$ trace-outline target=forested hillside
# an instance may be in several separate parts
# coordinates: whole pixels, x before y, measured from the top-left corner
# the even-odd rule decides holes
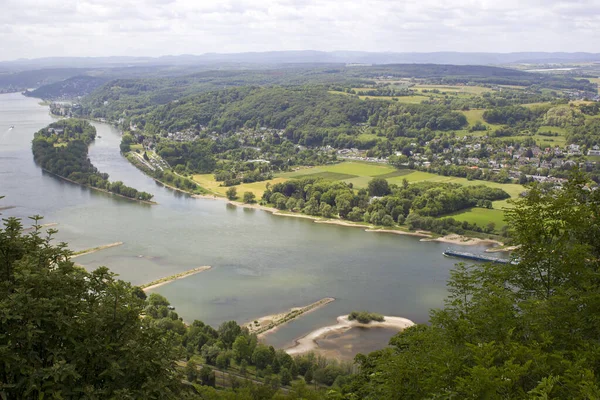
[[[39,98],[46,100],[69,100],[88,95],[100,86],[105,83],[107,79],[96,77],[83,75],[69,78],[65,80],[45,85],[31,91],[25,92],[27,96]]]

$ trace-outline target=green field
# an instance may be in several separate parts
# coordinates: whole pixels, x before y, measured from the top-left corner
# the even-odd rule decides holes
[[[446,216],[451,217],[456,220],[461,222],[466,221],[470,223],[475,223],[479,226],[484,227],[490,223],[494,223],[496,229],[502,228],[506,223],[504,220],[504,212],[498,209],[472,208],[471,209]]]
[[[193,176],[193,180],[199,184],[199,185],[213,194],[224,197],[229,187],[224,186],[220,186],[220,182],[216,181],[213,174],[198,174]],[[288,179],[280,178],[275,178],[271,180],[251,183],[245,183],[234,186],[237,190],[238,197],[241,199],[244,192],[248,191],[254,193],[259,200],[266,189],[267,183],[273,184],[286,181]]]
[[[486,92],[490,92],[492,90],[489,88],[478,86],[465,86],[433,85],[428,85],[424,84],[414,86],[414,89],[421,91],[426,90],[430,90],[437,89],[442,92],[455,93],[459,93],[473,95],[479,95]]]
[[[498,139],[503,140],[512,140],[516,139],[519,140],[523,140],[529,138],[533,138],[536,142],[538,146],[542,147],[552,147],[559,146],[563,147],[566,143],[566,136],[547,136],[536,134],[538,135],[523,135],[504,137]]]
[[[357,177],[357,175],[347,174],[335,172],[327,171],[322,171],[324,172],[311,173],[304,175],[295,175],[294,178],[299,179],[308,177],[313,178],[320,178],[328,180],[345,180],[355,178]]]

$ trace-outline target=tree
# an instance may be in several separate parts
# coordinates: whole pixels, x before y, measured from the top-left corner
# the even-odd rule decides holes
[[[243,199],[244,203],[249,203],[247,204],[255,203],[256,196],[255,195],[253,192],[246,191],[245,193],[244,191]]]
[[[236,321],[228,321],[221,324],[218,329],[219,339],[225,344],[226,348],[230,349],[236,339],[242,332],[242,328],[238,325]]]
[[[236,199],[237,199],[237,190],[235,187],[231,187],[226,191],[226,195],[228,199],[232,201]]]
[[[199,377],[202,384],[203,385],[215,387],[216,383],[216,377],[214,372],[211,367],[205,366],[200,370],[200,372]]]
[[[250,360],[251,356],[250,348],[247,340],[245,336],[238,336],[235,340],[232,346],[234,358],[237,363]]]
[[[386,179],[380,178],[373,178],[368,184],[368,190],[369,196],[385,196],[391,193],[391,191],[388,183]]]
[[[184,370],[184,373],[188,381],[193,383],[197,381],[199,375],[198,372],[197,365],[193,360],[189,360],[186,364],[186,366]]]
[[[255,365],[257,369],[264,369],[271,363],[272,359],[272,355],[268,347],[259,343],[254,351],[252,355],[252,361],[254,365]]]
[[[147,318],[139,318],[146,304],[129,283],[118,280],[104,267],[89,273],[73,263],[64,244],[54,245],[52,235],[57,231],[49,230],[50,237],[43,236],[37,217],[34,232],[24,235],[20,221],[9,217],[0,231],[0,372],[0,391],[9,398],[72,397],[74,392],[92,398],[128,397],[133,398],[178,398],[181,391],[180,381],[174,363],[178,358],[176,346],[171,335],[166,335]]]
[[[280,372],[281,380],[281,384],[285,386],[287,386],[291,383],[292,377],[290,371],[285,367],[283,367]]]
[[[309,384],[312,382],[313,378],[313,373],[312,368],[309,368],[306,372],[304,376],[304,378],[305,382]]]

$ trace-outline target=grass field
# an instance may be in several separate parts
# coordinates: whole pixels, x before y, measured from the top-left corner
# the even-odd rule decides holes
[[[486,92],[490,92],[492,90],[489,88],[478,86],[462,86],[440,85],[428,85],[424,84],[414,86],[413,88],[419,91],[428,90],[438,89],[442,92],[453,93],[464,93],[472,95],[479,95]]]
[[[451,217],[456,220],[461,222],[466,221],[470,223],[475,223],[479,226],[484,227],[490,223],[494,223],[496,229],[502,228],[506,223],[504,220],[504,212],[498,209],[472,208],[471,209],[450,215],[446,217]]]
[[[299,179],[307,177],[316,178],[320,178],[328,180],[345,180],[355,178],[357,177],[357,175],[347,174],[335,172],[327,171],[322,171],[324,172],[311,173],[304,175],[297,175],[293,178]]]
[[[566,142],[566,137],[561,135],[557,136],[532,135],[531,135],[520,135],[518,136],[502,137],[501,140],[512,140],[516,139],[523,140],[529,138],[533,138],[536,142],[538,146],[542,147],[546,147],[565,146]]]
[[[229,187],[224,186],[220,186],[220,182],[214,180],[214,174],[198,174],[193,176],[193,180],[201,186],[212,193],[219,196],[225,196]],[[271,180],[251,183],[245,183],[234,186],[237,190],[238,197],[241,199],[244,192],[248,191],[254,193],[259,200],[266,189],[267,183],[273,184],[286,181],[288,179],[282,178],[277,178],[277,177]]]

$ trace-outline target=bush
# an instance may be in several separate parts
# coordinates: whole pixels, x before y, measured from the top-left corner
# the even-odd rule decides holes
[[[380,314],[376,313],[371,313],[367,311],[353,311],[348,317],[349,321],[356,320],[361,323],[366,324],[370,323],[371,321],[384,322],[384,316]]]
[[[237,190],[235,187],[231,187],[226,191],[226,195],[229,200],[235,200],[237,197]]]
[[[256,197],[254,193],[248,191],[244,193],[243,198],[244,203],[255,203],[256,201]]]

